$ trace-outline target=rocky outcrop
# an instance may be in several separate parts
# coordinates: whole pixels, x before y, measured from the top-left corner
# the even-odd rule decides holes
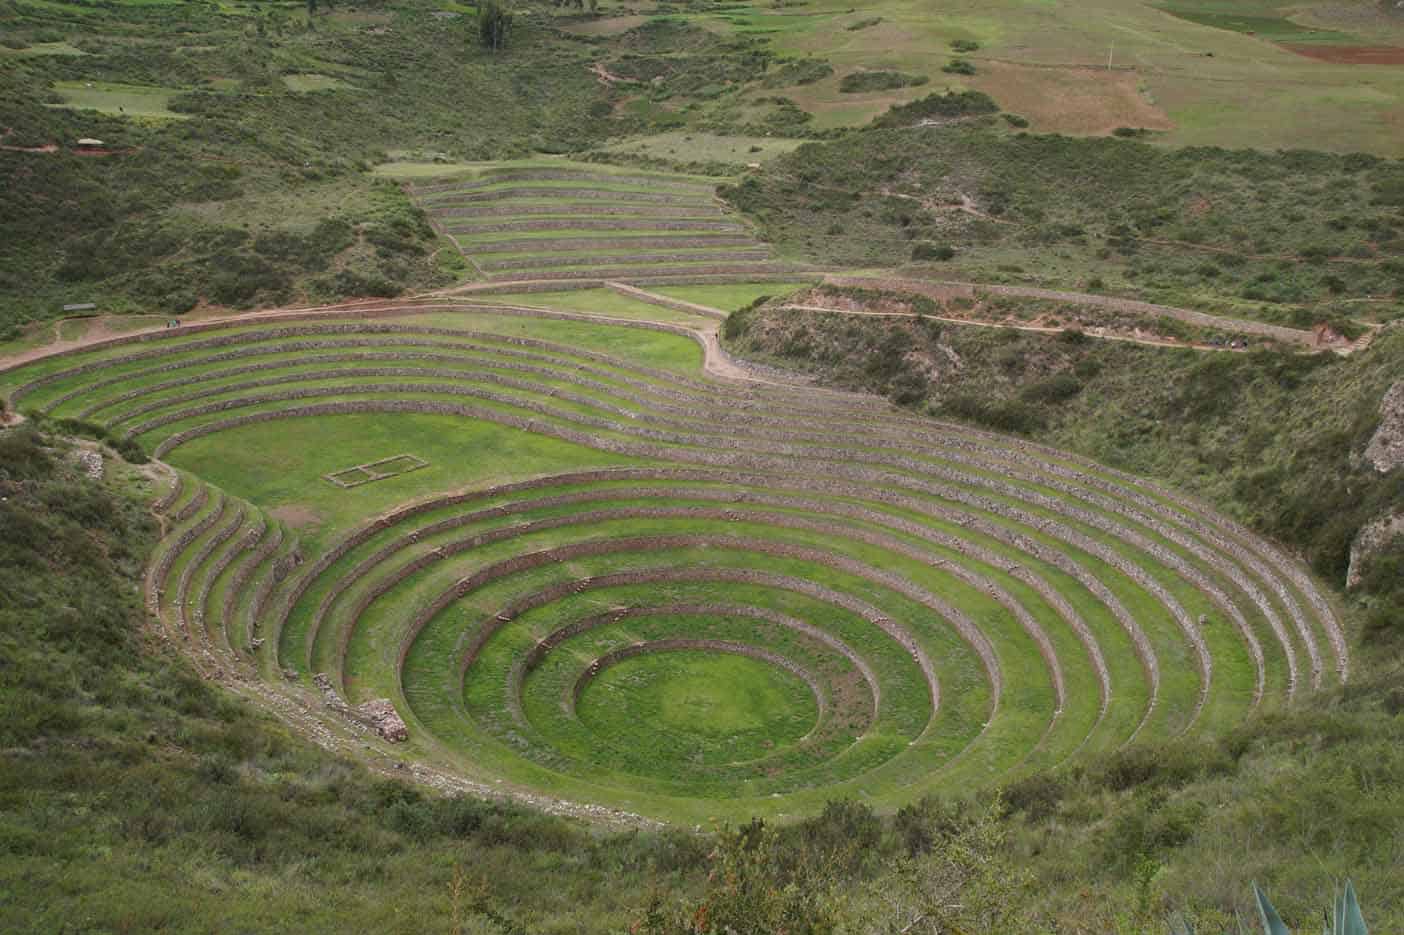
[[[104,462],[100,452],[90,449],[80,449],[74,456],[74,463],[90,480],[101,481],[104,475]]]
[[[1370,559],[1387,545],[1396,536],[1404,535],[1404,510],[1397,510],[1377,518],[1360,529],[1351,545],[1346,583],[1347,588],[1354,588],[1359,584],[1365,567]]]
[[[1380,405],[1381,422],[1367,445],[1364,456],[1367,462],[1377,471],[1382,474],[1404,465],[1404,379],[1395,382],[1382,399]]]

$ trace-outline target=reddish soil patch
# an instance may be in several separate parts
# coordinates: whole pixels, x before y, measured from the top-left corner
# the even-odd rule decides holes
[[[1300,44],[1283,44],[1285,48],[1299,55],[1316,60],[1340,64],[1391,65],[1404,65],[1404,47],[1386,46],[1355,46]]]
[[[1031,120],[1038,130],[1083,135],[1106,134],[1121,126],[1169,131],[1174,126],[1166,113],[1140,93],[1140,76],[1135,71],[1084,66],[1036,66],[987,59],[981,61],[979,75],[967,83],[991,95],[1008,112],[1020,114]]]

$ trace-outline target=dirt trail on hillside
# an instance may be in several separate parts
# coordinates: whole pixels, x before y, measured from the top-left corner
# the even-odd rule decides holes
[[[882,277],[828,276],[824,279],[827,284],[923,294],[940,300],[959,295],[973,296],[977,290],[1003,295],[1040,298],[1105,308],[1129,314],[1164,316],[1201,326],[1264,336],[1311,349],[1329,348],[1343,354],[1367,345],[1374,330],[1357,341],[1320,345],[1312,332],[1124,298],[1020,286]],[[559,291],[563,284],[526,279],[467,284],[398,299],[363,299],[323,305],[282,307],[242,313],[186,316],[183,324],[239,324],[290,315],[349,314],[376,309],[423,307],[426,312],[459,308],[472,301],[493,304],[491,294],[472,296],[478,289],[537,291],[550,284]],[[704,350],[704,370],[718,378],[776,385],[806,385],[807,381],[738,362],[722,350],[718,336],[721,320],[682,324],[661,319],[629,318],[559,310],[544,305],[519,307],[619,325],[642,324],[692,332]],[[76,350],[119,335],[130,336],[166,330],[163,325],[114,333],[108,326],[111,316],[96,318],[82,336],[64,341],[55,322],[54,342],[0,357],[0,372],[62,352]],[[1220,350],[1224,348],[1132,337],[1088,333],[1092,337],[1158,346]],[[957,324],[985,325],[1051,333],[1061,330],[954,318],[939,318]],[[844,310],[820,309],[836,313]]]
[[[1316,349],[1328,347],[1347,348],[1352,342],[1344,341],[1321,344],[1313,332],[1255,321],[1223,317],[1195,310],[1106,295],[1071,292],[1035,287],[950,281],[918,280],[893,277],[827,276],[825,282],[833,286],[866,288],[923,295],[941,301],[955,297],[976,298],[979,292],[1012,297],[1043,299],[1106,309],[1127,314],[1148,317],[1167,317],[1197,326],[1266,337],[1286,343]]]
[[[1247,349],[1175,341],[1105,333],[1099,333],[1095,330],[1071,329],[1065,327],[1045,326],[968,318],[960,318],[935,315],[923,315],[913,312],[868,311],[799,304],[780,305],[781,310],[789,310],[879,318],[922,318],[946,323],[979,327],[1014,330],[1055,336],[1070,330],[1077,330],[1091,338],[1159,347],[1246,353]]]

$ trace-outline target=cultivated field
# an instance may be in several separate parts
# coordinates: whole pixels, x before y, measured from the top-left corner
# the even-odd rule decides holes
[[[1271,149],[1304,147],[1340,151],[1398,152],[1404,83],[1404,20],[1372,0],[1291,4],[1276,0],[1170,0],[1158,4],[1094,0],[1074,7],[1003,0],[943,4],[938,13],[926,5],[884,0],[856,7],[836,0],[817,0],[800,8],[772,9],[769,4],[728,4],[718,10],[675,14],[719,33],[761,37],[781,56],[827,61],[834,71],[826,78],[779,89],[823,127],[864,124],[890,107],[943,88],[972,88],[989,93],[1007,110],[1030,117],[1036,131],[1104,135],[1123,125],[1164,131],[1171,143]],[[856,94],[843,91],[845,77],[884,67],[930,78],[930,84]],[[974,64],[974,74],[953,74],[942,71],[957,54]],[[959,54],[951,48],[958,41],[977,44],[975,51]],[[776,92],[768,88],[747,92],[756,103]],[[638,16],[619,17],[620,26],[638,25]],[[608,32],[609,19],[594,23],[596,33]]]
[[[99,424],[174,468],[157,504],[167,532],[149,572],[149,599],[167,635],[206,674],[255,696],[350,756],[387,756],[478,783],[478,789],[593,805],[685,823],[811,813],[838,795],[892,809],[931,791],[986,787],[1090,753],[1230,727],[1348,677],[1345,641],[1329,601],[1294,559],[1225,518],[1155,484],[1037,445],[897,413],[876,399],[757,379],[720,379],[701,370],[710,318],[602,324],[588,311],[550,311],[427,300],[324,313],[296,313],[129,336],[26,364],[0,376],[18,410]],[[333,712],[387,698],[408,726],[409,741],[392,749]]]
[[[770,251],[737,216],[728,213],[714,195],[716,180],[559,162],[485,164],[453,178],[416,178],[408,184],[412,196],[442,232],[451,238],[481,277],[494,281],[570,282],[595,285],[612,280],[653,283],[707,281],[738,282],[794,277],[808,268],[773,260]]]

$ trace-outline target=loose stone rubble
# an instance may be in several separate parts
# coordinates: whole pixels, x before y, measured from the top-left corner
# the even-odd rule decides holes
[[[314,681],[322,693],[325,704],[338,714],[373,731],[382,738],[394,744],[409,739],[407,726],[388,699],[374,699],[353,708],[343,700],[326,673],[319,673],[314,676]]]

